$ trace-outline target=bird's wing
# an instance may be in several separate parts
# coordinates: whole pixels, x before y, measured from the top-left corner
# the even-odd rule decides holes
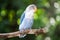
[[[21,16],[20,20],[20,24],[21,24],[25,16],[25,14],[24,12]]]

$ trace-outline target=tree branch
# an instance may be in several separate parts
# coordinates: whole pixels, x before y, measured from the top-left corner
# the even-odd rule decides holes
[[[14,32],[8,33],[0,33],[0,38],[8,38],[20,36],[20,32],[18,31]],[[29,30],[25,30],[24,33],[27,34],[37,34],[35,35],[40,34],[45,34],[45,32],[41,29],[33,29]]]

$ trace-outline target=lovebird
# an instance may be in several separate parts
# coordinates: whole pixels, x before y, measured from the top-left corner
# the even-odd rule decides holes
[[[24,32],[24,30],[26,30],[31,29],[34,21],[34,14],[37,10],[37,8],[35,4],[30,4],[32,5],[28,5],[24,12],[22,14],[20,20],[19,30],[20,32]],[[27,35],[26,34],[22,34],[24,33],[20,34],[19,38],[23,38]]]

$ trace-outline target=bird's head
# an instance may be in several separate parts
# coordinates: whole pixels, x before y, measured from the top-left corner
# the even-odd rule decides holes
[[[36,5],[33,4],[29,5],[26,9],[26,11],[31,12],[36,12],[37,10],[37,9]]]

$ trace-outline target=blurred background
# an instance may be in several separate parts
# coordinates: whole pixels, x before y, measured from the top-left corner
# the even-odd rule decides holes
[[[9,38],[0,38],[0,40],[60,40],[60,0],[0,0],[0,33],[5,33],[18,31],[19,26],[20,22],[20,17],[21,15],[24,11],[27,6],[31,4],[35,4],[36,5],[38,9],[36,13],[34,15],[34,23],[32,28],[34,29],[43,28],[45,27],[47,29],[48,33],[44,35],[43,34],[36,36],[31,34],[30,36],[30,34],[25,37],[26,38],[22,38],[20,39],[19,37]]]

